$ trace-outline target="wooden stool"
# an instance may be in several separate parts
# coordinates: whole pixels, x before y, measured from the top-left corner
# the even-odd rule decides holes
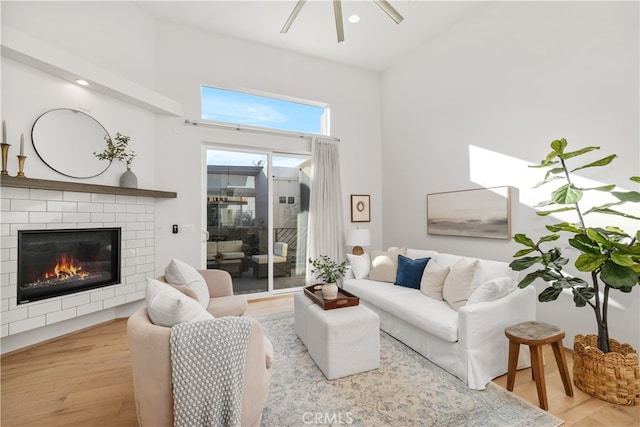
[[[505,328],[505,334],[509,340],[508,374],[507,381],[507,390],[513,391],[517,367],[518,357],[521,344],[528,345],[530,350],[532,369],[532,377],[535,381],[541,409],[548,410],[542,351],[542,345],[551,344],[563,383],[565,391],[568,396],[573,396],[573,390],[567,367],[562,341],[565,335],[564,331],[552,325],[535,321],[527,321]]]

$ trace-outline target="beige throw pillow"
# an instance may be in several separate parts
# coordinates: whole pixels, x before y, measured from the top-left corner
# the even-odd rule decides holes
[[[165,277],[168,283],[181,286],[185,286],[193,290],[197,297],[198,302],[206,309],[210,301],[210,296],[208,288],[203,276],[193,267],[186,263],[176,259],[172,259],[169,264],[165,267]]]
[[[147,281],[146,296],[147,312],[152,323],[160,326],[171,327],[176,324],[184,322],[194,322],[212,319],[215,317],[207,311],[195,300],[191,298],[167,284],[148,277]]]
[[[499,277],[487,281],[483,283],[472,292],[468,299],[467,304],[472,304],[482,302],[491,301],[505,296],[513,290],[514,280],[510,277]]]
[[[443,288],[445,280],[449,273],[450,269],[449,267],[442,267],[436,263],[432,258],[427,264],[422,276],[420,287],[421,292],[427,296],[442,301],[443,299]]]
[[[369,272],[369,279],[371,280],[387,282],[394,282],[396,278],[398,259],[398,255],[404,255],[406,248],[396,248],[387,252],[379,251],[371,251],[371,268]]]
[[[456,312],[462,306],[466,304],[469,297],[472,293],[480,284],[482,279],[480,263],[478,260],[472,261],[468,259],[462,258],[453,265],[445,280],[443,288],[443,298]]]

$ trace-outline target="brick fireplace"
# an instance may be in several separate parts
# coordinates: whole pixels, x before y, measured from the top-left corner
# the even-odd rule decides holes
[[[1,270],[0,274],[1,334],[3,338],[123,305],[143,299],[147,276],[153,276],[155,268],[155,197],[97,193],[79,191],[49,190],[3,186],[1,196]],[[105,286],[18,304],[18,280],[25,274],[18,271],[18,233],[30,230],[46,230],[101,229],[120,228],[119,277],[115,284],[105,284]]]

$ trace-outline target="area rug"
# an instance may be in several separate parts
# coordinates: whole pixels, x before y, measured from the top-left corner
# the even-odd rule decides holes
[[[274,346],[275,352],[272,378],[268,401],[263,413],[262,426],[267,427],[302,426],[309,425],[395,426],[520,426],[553,427],[561,425],[563,421],[492,383],[483,391],[471,390],[461,381],[384,332],[380,331],[380,369],[328,381],[310,357],[304,345],[295,335],[293,313],[288,312],[256,317]]]

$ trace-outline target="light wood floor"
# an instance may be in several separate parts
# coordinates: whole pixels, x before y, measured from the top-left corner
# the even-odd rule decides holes
[[[126,332],[126,319],[120,319],[40,345],[4,356],[1,360],[1,426],[136,426],[136,419]],[[550,346],[545,346],[545,374],[550,412],[565,421],[565,426],[640,426],[640,406],[629,407],[611,404],[589,397],[574,387],[574,397],[566,397]],[[249,303],[247,314],[251,316],[293,310],[292,297],[278,297]],[[533,404],[538,405],[536,389],[529,370],[518,371],[514,393]],[[498,385],[506,388],[506,375],[495,380]],[[571,354],[567,351],[569,370],[573,367]]]

